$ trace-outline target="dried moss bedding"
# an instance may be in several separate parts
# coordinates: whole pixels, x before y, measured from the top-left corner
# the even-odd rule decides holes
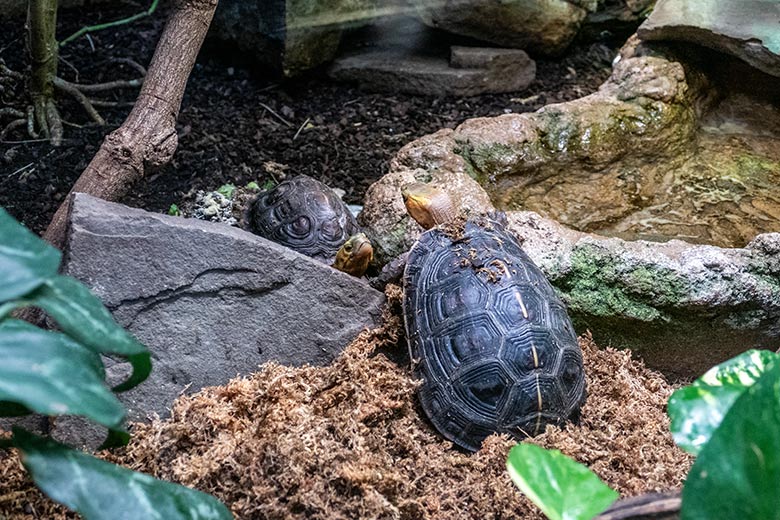
[[[415,399],[416,386],[404,355],[399,288],[388,289],[390,305],[382,328],[362,333],[331,366],[292,368],[269,363],[254,374],[176,401],[171,419],[136,425],[132,443],[121,452],[106,455],[116,462],[215,494],[231,508],[237,518],[372,519],[544,518],[513,486],[505,469],[506,456],[514,441],[500,435],[488,438],[479,452],[472,455],[457,450],[430,429]],[[552,427],[531,442],[559,449],[587,465],[625,496],[680,487],[692,460],[674,445],[668,430],[665,403],[672,390],[660,374],[650,371],[625,352],[598,348],[588,336],[580,339],[584,353],[589,395],[580,426]],[[16,455],[0,453],[0,517],[62,518],[63,512],[41,497],[23,475]]]

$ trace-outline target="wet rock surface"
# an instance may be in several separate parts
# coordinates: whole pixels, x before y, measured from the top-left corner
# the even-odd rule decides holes
[[[74,203],[64,272],[86,283],[112,312],[117,320],[152,350],[153,370],[149,379],[136,388],[121,395],[132,420],[145,420],[150,413],[166,417],[172,401],[182,393],[191,393],[205,386],[222,384],[238,374],[248,374],[267,361],[293,365],[330,363],[360,331],[377,323],[384,296],[361,281],[269,241],[230,226],[145,212],[77,193]],[[113,362],[108,368],[110,376],[121,374],[127,366]]]
[[[682,0],[659,0],[648,18],[637,31],[640,38],[650,41],[669,40],[690,42],[733,55],[745,61],[755,68],[774,76],[780,76],[780,4],[771,0],[700,0],[693,2]]]

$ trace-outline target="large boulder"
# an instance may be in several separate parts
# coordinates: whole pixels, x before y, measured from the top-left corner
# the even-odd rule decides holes
[[[588,12],[597,9],[597,0],[515,0],[511,1],[497,0],[422,0],[416,3],[421,18],[428,25],[453,33],[474,38],[501,46],[525,49],[535,54],[556,55],[562,53],[575,37]]]
[[[668,40],[685,41],[708,47],[738,57],[761,71],[774,76],[780,76],[780,4],[773,0],[658,0],[650,16],[637,31],[638,36],[646,41]]]
[[[63,271],[87,284],[111,311],[116,319],[152,351],[153,370],[149,378],[138,387],[120,395],[132,420],[143,420],[154,413],[165,418],[174,399],[182,393],[192,393],[206,386],[223,384],[238,374],[249,374],[266,361],[294,365],[330,363],[359,332],[378,323],[383,294],[370,288],[367,283],[250,233],[227,225],[145,212],[78,193],[74,198]],[[126,372],[126,364],[109,362],[109,378]]]

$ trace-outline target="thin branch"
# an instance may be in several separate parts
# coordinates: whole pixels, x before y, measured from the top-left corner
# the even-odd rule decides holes
[[[79,30],[59,43],[60,49],[68,43],[76,39],[85,34],[133,22],[134,21],[151,15],[156,9],[160,0],[153,0],[152,4],[147,10],[123,19],[96,25],[83,27]]]
[[[311,118],[307,118],[302,124],[297,131],[294,136],[292,140],[296,140],[297,138],[303,130],[307,123],[309,123],[310,119]]]
[[[100,125],[106,125],[105,121],[99,114],[85,94],[81,91],[80,86],[69,82],[58,77],[54,77],[54,83],[55,87],[59,88],[76,98],[93,120]]]
[[[109,61],[113,63],[118,63],[127,65],[136,70],[142,77],[146,76],[147,72],[146,68],[137,62],[129,58],[110,58]]]
[[[11,116],[17,118],[21,118],[25,117],[25,112],[9,107],[4,107],[0,109],[0,117],[7,116]]]
[[[91,104],[96,107],[123,107],[134,106],[135,102],[125,101],[111,101],[89,98]]]
[[[143,83],[143,79],[123,80],[118,80],[109,82],[94,84],[82,84],[72,83],[57,77],[57,81],[66,83],[71,87],[76,89],[83,93],[87,93],[98,92],[122,88],[136,88],[141,87]]]
[[[260,102],[257,103],[262,107],[267,110],[274,116],[287,126],[292,128],[292,124],[264,103]]]
[[[5,127],[0,133],[0,142],[2,142],[6,135],[16,128],[21,126],[25,126],[27,123],[27,118],[17,119],[11,122],[7,125]]]

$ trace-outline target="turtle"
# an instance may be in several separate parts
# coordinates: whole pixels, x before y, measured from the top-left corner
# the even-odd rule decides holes
[[[455,444],[469,451],[477,451],[486,437],[495,432],[506,433],[516,437],[533,436],[544,431],[546,425],[578,420],[586,395],[582,353],[565,306],[541,271],[522,249],[520,243],[506,228],[506,217],[500,213],[429,226],[438,219],[433,214],[453,215],[452,208],[444,208],[449,202],[439,194],[432,198],[430,189],[412,186],[405,189],[404,196],[409,213],[426,229],[409,251],[403,274],[403,312],[408,343],[415,375],[422,380],[418,395],[422,408],[436,430]]]
[[[322,182],[305,175],[300,175],[281,182],[271,189],[260,193],[249,204],[245,220],[246,226],[250,231],[357,277],[364,275],[372,257],[373,249],[366,235],[360,232],[356,219],[335,192]]]

